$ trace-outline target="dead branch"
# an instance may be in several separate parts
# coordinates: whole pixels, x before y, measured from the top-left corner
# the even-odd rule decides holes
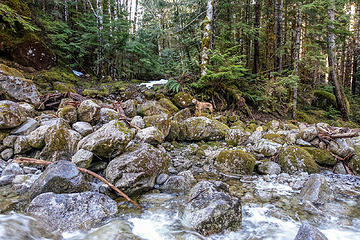
[[[187,201],[187,204],[194,200],[195,199],[202,193],[206,191],[208,189],[203,189],[201,190],[194,196]]]
[[[335,154],[331,153],[330,154],[334,157],[339,161],[339,159],[342,163],[347,173],[351,175],[355,175],[354,174],[348,165],[347,160],[351,158],[354,154],[352,153],[350,153],[343,158]]]
[[[120,190],[104,178],[97,174],[87,169],[83,168],[77,167],[80,172],[88,174],[96,178],[101,181],[107,185],[112,189],[118,193],[128,201],[135,205],[137,208],[142,209],[140,205],[139,205],[125,194],[125,193]],[[51,164],[53,162],[38,159],[22,157],[21,157],[14,159],[14,162],[21,163],[33,164],[38,165],[44,165],[46,166]]]

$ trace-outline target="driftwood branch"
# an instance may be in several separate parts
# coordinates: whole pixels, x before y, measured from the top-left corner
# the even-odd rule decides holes
[[[355,175],[354,174],[350,168],[347,163],[347,160],[351,158],[353,155],[353,153],[350,153],[343,158],[335,154],[331,153],[330,154],[334,157],[339,161],[339,159],[342,163],[347,173],[351,175]]]
[[[78,167],[78,169],[80,172],[88,174],[96,178],[101,181],[107,185],[112,189],[123,197],[128,201],[135,205],[137,208],[142,209],[140,205],[127,196],[127,195],[112,184],[104,178],[97,174],[87,169]],[[22,157],[21,157],[14,159],[14,162],[21,163],[33,164],[38,165],[44,165],[46,166],[51,164],[53,162],[38,159]]]
[[[190,198],[187,202],[188,203],[189,203],[195,199],[202,193],[206,191],[208,189],[203,189],[201,190],[194,196]]]

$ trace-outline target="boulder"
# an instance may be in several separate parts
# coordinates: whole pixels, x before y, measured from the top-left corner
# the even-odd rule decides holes
[[[299,137],[303,139],[304,141],[311,142],[316,136],[317,138],[318,133],[317,128],[314,126],[309,126],[311,127],[307,127],[300,130]]]
[[[101,107],[93,101],[91,100],[84,100],[80,105],[77,110],[78,112],[78,119],[81,121],[88,122],[90,123],[98,121],[100,118],[100,111]]]
[[[48,130],[50,127],[46,125],[45,126],[41,126],[36,129],[30,133],[27,137],[28,142],[30,146],[34,148],[39,149],[43,148],[45,145],[45,135],[47,134]]]
[[[192,117],[192,116],[191,112],[189,108],[186,108],[176,113],[175,114],[172,119],[173,120],[179,122],[179,123],[191,117]]]
[[[80,134],[82,135],[80,136],[86,136],[92,133],[93,132],[93,128],[90,123],[84,122],[77,122],[72,125],[72,128]]]
[[[311,154],[316,162],[321,165],[332,166],[334,166],[335,165],[337,161],[334,156],[331,155],[330,152],[325,150],[313,147],[302,147]]]
[[[159,100],[159,104],[164,108],[167,109],[170,115],[174,115],[175,113],[179,111],[179,109],[171,102],[172,101],[166,98],[162,98]]]
[[[27,135],[38,127],[39,127],[39,123],[34,119],[32,118],[28,118],[23,124],[17,128],[12,130],[11,133],[13,135]]]
[[[227,184],[216,181],[201,181],[194,186],[190,191],[188,195],[188,202],[185,206],[183,211],[182,220],[183,225],[198,232],[203,235],[207,236],[213,234],[219,233],[225,230],[235,230],[241,225],[242,215],[242,209],[240,199],[229,195]]]
[[[326,180],[325,177],[319,174],[312,174],[305,184],[300,193],[299,196],[300,201],[305,202],[303,201],[308,201],[312,203],[317,205],[320,204],[324,204],[333,199],[334,197],[332,192],[328,185]]]
[[[164,136],[162,132],[155,127],[147,127],[147,128],[139,130],[136,135],[135,138],[144,143],[148,143],[153,145],[157,145],[162,143],[164,140]]]
[[[76,166],[84,168],[88,168],[90,165],[92,161],[93,157],[93,153],[89,151],[82,149],[81,149],[77,151],[73,157],[72,155],[72,162],[77,165]]]
[[[12,163],[7,164],[5,168],[3,170],[1,176],[12,175],[19,175],[23,174],[23,170],[18,163],[10,162]]]
[[[0,155],[2,159],[6,161],[8,160],[13,156],[14,152],[12,148],[6,148],[6,149],[2,151]]]
[[[315,173],[319,171],[318,165],[316,163],[313,158],[307,151],[300,147],[294,146],[289,146],[279,153],[279,162],[281,166],[283,172],[291,174],[293,174],[297,172],[302,172]]]
[[[216,159],[214,163],[215,167],[219,169],[221,172],[232,175],[232,174],[236,174],[247,175],[252,174],[254,169],[255,163],[255,159],[252,155],[241,150],[237,149],[238,150],[224,150],[220,152]]]
[[[124,111],[126,116],[132,118],[136,116],[136,102],[132,99],[130,99],[126,101],[121,103],[121,107],[122,107]]]
[[[157,115],[165,113],[165,114],[169,114],[169,111],[161,106],[158,102],[154,101],[146,101],[146,102],[137,106],[137,114],[141,116],[150,116]]]
[[[18,102],[26,102],[31,104],[37,107],[39,107],[41,103],[40,99],[40,95],[34,83],[30,80],[25,79],[20,77],[8,76],[1,74],[0,75],[0,95],[4,95],[6,99]]]
[[[57,112],[57,116],[64,119],[70,123],[75,123],[77,120],[77,111],[75,107],[70,105],[68,105],[61,108],[59,108]]]
[[[267,175],[271,175],[275,174],[277,175],[281,173],[281,169],[280,165],[272,161],[265,161],[267,162],[263,162],[258,165],[258,172],[261,174]]]
[[[226,133],[225,140],[227,144],[233,146],[237,146],[245,143],[249,137],[250,135],[250,133],[249,132],[245,132],[242,128],[234,127],[235,128],[230,128]]]
[[[106,169],[106,178],[117,187],[125,191],[127,194],[132,195],[139,194],[147,191],[154,187],[156,177],[162,172],[163,172],[168,164],[169,160],[168,156],[163,152],[152,146],[150,144],[144,143],[137,147],[134,151],[125,153],[114,159],[109,163]]]
[[[207,140],[221,140],[225,138],[226,133],[229,129],[229,127],[215,120],[210,119],[205,117],[191,117],[180,123],[179,124],[180,131],[179,135],[178,140],[194,141]]]
[[[183,92],[179,92],[173,97],[173,101],[176,106],[180,108],[185,108],[190,106],[193,105],[192,100],[194,99],[190,94]]]
[[[329,149],[329,151],[341,157],[344,157],[348,155],[349,154],[354,154],[355,152],[354,146],[352,141],[350,140],[352,139],[336,139],[336,141],[330,141],[328,149]]]
[[[76,152],[76,147],[78,143],[81,138],[81,135],[75,131],[69,129],[67,124],[59,124],[61,125],[56,125],[49,127],[47,131],[44,139],[45,145],[40,154],[40,158],[46,159],[50,161],[56,161],[63,158],[70,159],[72,155]]]
[[[118,120],[119,118],[119,113],[116,111],[112,109],[108,108],[101,108],[100,111],[100,122],[104,124],[105,123],[107,123],[113,120]]]
[[[275,155],[279,152],[282,147],[282,144],[276,143],[272,141],[264,139],[260,139],[254,146],[254,151],[262,154],[267,157],[270,157]]]
[[[180,133],[180,129],[179,124],[177,121],[171,120],[170,123],[170,128],[169,133],[166,137],[166,140],[170,142],[173,141],[175,141],[178,137]]]
[[[116,156],[124,152],[127,145],[133,137],[133,133],[126,126],[124,122],[114,120],[104,125],[99,129],[91,134],[83,138],[78,144],[77,149],[84,149],[92,152],[96,155],[100,157],[107,158],[111,158]]]
[[[7,129],[14,128],[21,125],[22,123],[26,121],[26,117],[24,113],[21,109],[18,103],[6,100],[2,100],[4,101],[0,101],[0,129]]]
[[[352,157],[349,162],[349,166],[356,175],[360,176],[360,152],[358,152],[353,156]],[[340,167],[344,167],[342,165],[344,164],[340,163],[338,163],[342,166]]]
[[[304,222],[299,229],[297,235],[296,235],[294,240],[328,240],[328,238],[316,228],[305,222]]]
[[[21,154],[26,152],[30,150],[31,150],[31,148],[30,144],[29,144],[26,136],[21,136],[17,137],[14,143],[14,154]]]
[[[32,199],[42,193],[48,192],[59,193],[70,193],[81,192],[86,191],[87,187],[85,179],[81,172],[78,169],[75,164],[69,161],[61,160],[54,163],[50,164],[40,176],[32,185],[30,189],[30,198]]]
[[[160,190],[164,192],[172,193],[177,192],[186,192],[190,190],[192,186],[192,185],[195,181],[195,179],[191,171],[184,171],[175,176],[171,176],[166,179],[166,181],[161,184],[162,185],[157,188]],[[156,182],[158,182],[159,178],[158,179],[157,177]]]
[[[140,129],[145,128],[145,123],[142,117],[140,116],[136,116],[131,120],[131,124],[132,124],[140,128]]]
[[[32,215],[49,224],[50,230],[55,232],[72,231],[82,229],[89,229],[97,224],[101,223],[106,218],[114,216],[117,212],[117,203],[105,195],[95,192],[87,192],[67,194],[57,194],[50,192],[39,195],[33,199],[27,209],[27,213]]]
[[[6,137],[3,140],[3,146],[6,147],[13,148],[14,144],[15,141],[18,136],[12,135],[10,135]]]
[[[161,131],[165,138],[169,133],[170,129],[170,120],[167,114],[159,114],[161,115],[147,116],[143,117],[145,124],[146,127],[155,127],[159,130]]]

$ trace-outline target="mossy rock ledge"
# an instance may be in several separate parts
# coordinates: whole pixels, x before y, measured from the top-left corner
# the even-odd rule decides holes
[[[325,150],[313,147],[304,147],[302,148],[309,152],[317,163],[321,165],[332,166],[334,166],[335,165],[337,161],[336,160],[331,154],[330,152]]]
[[[239,149],[235,150],[225,150],[221,151],[215,161],[215,166],[221,171],[228,174],[234,174],[249,175],[253,173],[255,165],[255,158],[250,154],[243,151]]]
[[[300,147],[294,146],[289,146],[279,153],[279,162],[281,166],[283,172],[290,173],[288,174],[293,174],[297,172],[301,172],[316,173],[320,170],[314,159],[312,155],[304,149]]]

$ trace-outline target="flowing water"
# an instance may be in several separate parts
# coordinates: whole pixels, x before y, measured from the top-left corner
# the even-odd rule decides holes
[[[183,195],[162,193],[156,191],[146,194],[139,201],[146,209],[141,213],[133,210],[125,204],[121,205],[123,214],[109,220],[101,226],[86,232],[63,233],[62,237],[67,240],[103,240],[138,239],[161,240],[183,239],[194,240],[200,239],[217,240],[224,239],[233,240],[244,239],[251,240],[260,239],[293,240],[301,224],[305,220],[315,226],[331,240],[345,239],[350,240],[360,240],[360,178],[339,175],[327,174],[326,177],[329,185],[335,193],[335,198],[323,206],[305,206],[299,203],[297,196],[308,175],[292,176],[287,175],[259,177],[249,177],[245,179],[228,181],[231,193],[242,197],[243,208],[242,228],[235,232],[225,232],[221,234],[205,237],[184,227],[181,222],[181,209],[187,201],[187,197]],[[0,215],[0,239],[58,239],[53,236],[46,236],[43,231],[32,218],[18,214]]]

